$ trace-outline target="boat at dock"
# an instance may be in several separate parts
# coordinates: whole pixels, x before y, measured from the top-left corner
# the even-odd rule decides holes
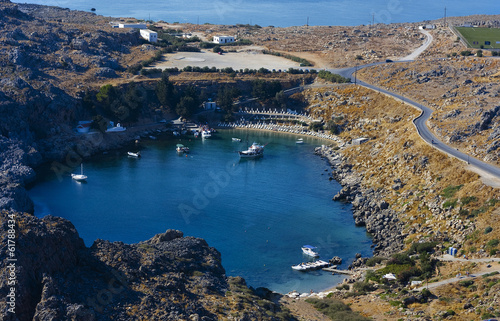
[[[82,181],[86,181],[87,177],[88,178],[87,176],[83,174],[83,162],[81,165],[81,173],[79,174],[73,174],[72,172],[71,176],[73,180],[81,182]]]
[[[319,257],[319,254],[315,251],[316,247],[309,245],[305,245],[301,248],[303,252],[303,253],[309,256],[314,257]]]
[[[213,135],[211,135],[211,131],[207,129],[205,130],[203,130],[201,134],[202,138],[209,138]]]
[[[292,266],[292,269],[299,271],[306,271],[323,268],[327,267],[331,264],[330,263],[320,260],[316,260],[318,261],[310,262],[305,262],[295,265]]]
[[[242,158],[255,158],[263,156],[264,148],[265,147],[264,145],[260,145],[254,142],[247,150],[238,152],[241,159]]]

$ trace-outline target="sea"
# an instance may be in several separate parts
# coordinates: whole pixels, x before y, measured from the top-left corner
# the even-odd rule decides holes
[[[221,252],[223,265],[228,276],[244,276],[248,285],[254,287],[265,287],[284,294],[294,290],[301,292],[321,291],[334,286],[346,277],[323,271],[299,272],[290,267],[310,259],[301,252],[302,245],[316,246],[322,260],[327,260],[339,255],[344,261],[339,268],[344,269],[355,259],[355,253],[372,256],[372,241],[364,227],[355,227],[350,204],[332,201],[333,197],[342,187],[328,176],[331,170],[327,162],[314,154],[314,148],[328,142],[304,135],[304,144],[296,144],[297,136],[281,133],[238,130],[222,130],[209,139],[186,137],[158,136],[156,140],[148,139],[126,149],[112,151],[84,161],[83,170],[88,177],[87,182],[80,183],[72,180],[69,174],[61,175],[51,169],[52,164],[37,170],[37,182],[27,191],[35,204],[35,216],[40,217],[50,214],[66,218],[72,222],[87,246],[91,246],[96,239],[134,243],[146,240],[169,229],[183,230],[184,235],[204,238],[208,244]],[[259,159],[240,159],[236,151],[245,149],[253,142],[266,144],[264,156]],[[178,143],[191,149],[190,154],[179,154],[174,150]],[[127,157],[127,151],[140,151],[142,158]],[[74,163],[74,173],[80,173],[80,167]],[[241,142],[232,141],[232,137],[241,138]]]
[[[145,20],[201,24],[207,23],[214,24],[245,24],[282,27],[307,25],[316,26],[347,26],[368,25],[374,23],[386,23],[418,22],[439,19],[445,16],[464,16],[476,14],[498,14],[500,10],[500,3],[496,0],[483,0],[479,2],[459,0],[309,0],[196,0],[187,2],[183,0],[149,0],[138,2],[134,0],[115,0],[111,1],[91,0],[32,0],[28,3],[41,4],[85,11],[89,11],[94,8],[96,14],[114,17],[132,17]],[[25,1],[15,0],[11,2],[24,3]]]

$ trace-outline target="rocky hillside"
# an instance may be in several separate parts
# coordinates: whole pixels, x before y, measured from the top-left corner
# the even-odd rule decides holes
[[[406,246],[414,242],[435,239],[443,243],[443,248],[450,244],[457,246],[468,254],[485,247],[487,240],[500,236],[500,225],[491,220],[499,210],[500,190],[484,185],[477,174],[467,171],[466,165],[435,150],[420,139],[411,121],[419,114],[417,110],[376,92],[355,85],[347,85],[332,89],[316,89],[305,92],[305,98],[310,102],[310,112],[314,115],[333,122],[346,144],[339,149],[327,149],[319,153],[329,158],[334,166],[333,174],[345,188],[335,197],[352,201],[357,222],[375,231],[394,229],[392,234],[403,239]],[[477,239],[471,240],[470,235],[476,230],[481,231],[491,225],[496,233],[485,235],[476,232]],[[363,144],[348,144],[358,138],[368,138]],[[379,240],[395,246],[385,234]]]
[[[451,320],[469,320],[475,316],[500,313],[495,306],[499,296],[489,296],[489,289],[498,283],[498,278],[488,279],[487,283],[477,281],[475,286],[457,284],[455,289],[467,289],[465,294],[459,290],[448,293],[442,290],[432,291],[432,295],[411,292],[405,275],[411,275],[413,280],[426,280],[418,271],[411,270],[414,265],[423,270],[425,265],[414,262],[406,267],[393,263],[405,256],[402,251],[427,243],[432,247],[431,263],[451,246],[457,248],[460,256],[486,259],[499,256],[500,225],[498,218],[500,214],[500,191],[483,183],[477,175],[467,170],[466,165],[435,150],[420,139],[411,121],[419,112],[410,107],[379,93],[354,85],[343,85],[337,87],[307,90],[302,96],[309,104],[309,111],[316,117],[322,117],[325,123],[338,132],[345,144],[319,147],[316,152],[332,164],[331,176],[339,181],[344,188],[333,198],[352,202],[356,224],[364,225],[373,236],[375,246],[373,262],[385,262],[381,265],[370,264],[372,271],[367,274],[368,280],[340,286],[334,296],[351,305],[352,309],[377,319],[397,320],[411,318],[417,320],[425,320],[447,317]],[[450,278],[459,273],[475,272],[486,266],[465,260],[461,263],[440,263],[427,277],[431,283]],[[399,281],[391,284],[382,280],[381,275],[395,270]],[[369,263],[365,257],[353,263],[353,267]],[[357,138],[366,138],[365,143],[355,144]],[[499,270],[498,263],[493,263],[492,271]],[[412,271],[403,273],[405,268]]]
[[[15,293],[16,314],[4,313],[1,320],[185,320],[291,320],[291,316],[266,298],[266,291],[259,290],[264,297],[260,297],[247,287],[241,278],[226,278],[224,269],[221,265],[220,253],[201,239],[183,236],[181,231],[169,230],[137,245],[97,240],[87,249],[73,226],[68,220],[51,216],[39,219],[27,214],[3,211],[1,217],[2,226],[0,236],[3,241],[0,251],[1,260],[0,267],[0,293],[4,299],[10,293],[9,276],[16,279]],[[7,243],[10,222],[14,222],[16,238],[13,254],[15,273],[11,274],[10,263],[5,258],[9,252]],[[1,311],[8,311],[7,301],[2,299],[0,305]]]
[[[444,30],[437,30],[432,34],[437,35],[438,40],[426,55],[434,59],[422,59],[414,62],[402,64],[388,64],[367,68],[358,72],[358,77],[369,82],[402,94],[433,109],[434,113],[429,123],[434,132],[446,142],[466,153],[497,165],[500,165],[500,107],[498,100],[500,93],[499,79],[500,75],[500,60],[493,57],[460,56],[460,53],[465,50],[459,43],[452,41],[444,42],[439,39],[444,36],[452,39],[451,33]]]
[[[31,5],[15,5],[4,1],[0,5],[0,87],[0,111],[3,116],[0,120],[0,133],[6,138],[18,138],[29,145],[36,139],[56,136],[69,130],[66,124],[73,122],[84,112],[77,108],[88,83],[115,77],[126,67],[125,57],[131,56],[132,46],[139,45],[139,39],[134,31],[112,29],[107,19],[89,13],[75,12],[60,8]]]

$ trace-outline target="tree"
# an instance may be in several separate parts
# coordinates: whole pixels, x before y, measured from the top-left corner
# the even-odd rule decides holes
[[[252,96],[262,99],[267,99],[275,96],[278,92],[282,90],[281,83],[278,81],[274,81],[268,82],[262,79],[258,79],[253,81],[252,82]]]
[[[285,95],[283,90],[281,90],[275,94],[275,102],[277,106],[283,109],[286,109],[287,105],[286,104],[287,100],[286,95]]]
[[[130,82],[122,98],[123,103],[128,107],[128,113],[127,117],[120,120],[124,121],[137,120],[140,113],[141,107],[143,105],[145,98],[142,90],[141,92],[142,87],[138,88],[134,82]]]
[[[103,108],[108,109],[111,105],[118,97],[118,95],[115,89],[111,84],[107,84],[107,85],[102,86],[96,96],[97,100],[102,106]]]
[[[161,80],[156,84],[155,92],[159,102],[163,105],[173,109],[177,104],[177,93],[173,84],[169,80],[169,76],[167,72],[163,72]]]
[[[190,118],[194,113],[198,106],[194,98],[189,96],[183,96],[180,100],[178,104],[177,103],[176,112],[177,114],[184,118]]]
[[[220,45],[216,45],[213,49],[213,52],[216,53],[222,53],[223,51],[222,47]]]
[[[176,107],[176,113],[185,118],[189,118],[196,112],[200,105],[199,94],[195,86],[188,86],[184,91]]]
[[[240,90],[236,87],[225,85],[218,90],[217,97],[217,102],[221,109],[229,113],[233,111],[233,100],[240,95]]]

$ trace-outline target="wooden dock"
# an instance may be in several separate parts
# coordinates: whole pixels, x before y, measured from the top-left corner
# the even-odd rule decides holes
[[[352,275],[354,274],[354,272],[347,270],[341,270],[331,267],[326,267],[321,270],[323,270],[329,272],[341,274]]]

